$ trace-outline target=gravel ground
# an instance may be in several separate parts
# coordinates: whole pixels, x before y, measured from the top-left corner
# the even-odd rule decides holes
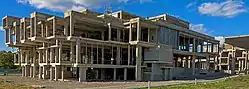
[[[44,80],[35,78],[31,78],[16,76],[0,76],[0,80],[4,80],[13,81],[16,83],[20,84],[24,84],[32,86],[40,87],[44,87],[44,89],[124,89],[131,88],[146,87],[148,86],[148,82],[82,82],[82,83],[75,81],[66,81],[68,82],[56,81]],[[167,81],[155,82],[151,82],[151,86],[160,86],[175,85],[186,84],[190,83],[194,83],[196,81],[192,80],[185,80],[183,81],[180,80],[176,81]],[[198,82],[209,82],[214,81],[216,80],[198,80]]]

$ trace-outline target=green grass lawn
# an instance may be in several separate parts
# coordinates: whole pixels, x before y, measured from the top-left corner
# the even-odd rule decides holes
[[[21,84],[17,84],[11,81],[1,80],[0,81],[0,89],[35,89],[30,86],[25,85]]]
[[[207,83],[203,83],[195,85],[193,84],[184,85],[174,86],[158,87],[150,88],[153,89],[249,89],[249,76],[242,76],[233,78],[229,79],[223,80],[217,82]],[[146,89],[148,88],[144,88],[142,89]]]

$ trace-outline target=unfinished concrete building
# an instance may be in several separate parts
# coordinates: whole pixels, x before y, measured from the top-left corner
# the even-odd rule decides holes
[[[248,52],[249,46],[249,44],[247,43],[249,40],[249,36],[234,36],[230,37],[225,37],[225,44],[223,50],[221,50],[219,60],[219,70],[221,70],[227,73],[234,74],[238,74],[242,73],[247,74],[248,72],[248,63],[249,55],[248,57],[249,51]]]
[[[87,10],[79,12],[73,11],[68,11],[64,13],[64,17],[55,16],[38,12],[31,13],[30,18],[22,18],[10,16],[3,17],[3,27],[6,33],[6,46],[18,48],[15,57],[15,64],[22,66],[22,75],[35,78],[56,80],[73,79],[78,79],[79,82],[91,80],[134,80],[138,81],[151,80],[168,80],[183,75],[194,75],[203,72],[207,72],[215,69],[216,67],[219,48],[219,41],[215,40],[214,37],[199,33],[189,29],[189,22],[177,18],[166,14],[148,18],[144,18],[122,11],[112,13],[104,14]]]

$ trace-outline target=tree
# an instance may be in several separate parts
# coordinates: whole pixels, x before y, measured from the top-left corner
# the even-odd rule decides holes
[[[8,52],[4,51],[0,51],[0,68],[9,69],[15,69],[19,67],[17,66],[15,66],[14,63],[14,53],[10,52],[11,51]]]

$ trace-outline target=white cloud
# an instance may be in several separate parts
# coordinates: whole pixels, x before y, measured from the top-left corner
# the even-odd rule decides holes
[[[213,32],[214,31],[209,30],[206,28],[205,28],[204,24],[190,24],[190,29],[197,32],[205,34],[207,34],[207,35]]]
[[[214,2],[209,2],[201,4],[198,8],[198,11],[202,14],[204,14],[212,16],[220,16],[229,17],[233,17],[241,13],[247,12],[247,10],[244,5],[244,2],[243,2],[239,0],[235,1],[236,0],[225,0],[225,1],[220,3]]]
[[[197,4],[197,1],[193,2],[192,2],[187,5],[186,8],[189,8]]]
[[[215,39],[219,41],[220,41],[220,47],[223,47],[225,42],[225,37],[221,36],[215,37]]]
[[[40,9],[44,8],[47,9],[51,10],[56,11],[62,12],[68,10],[78,10],[76,11],[81,10],[87,8],[99,8],[103,6],[104,5],[110,4],[123,3],[128,3],[132,1],[136,1],[134,0],[17,0],[17,2],[24,4],[28,4],[37,8]],[[153,1],[151,0],[135,0],[138,1],[141,3]]]

